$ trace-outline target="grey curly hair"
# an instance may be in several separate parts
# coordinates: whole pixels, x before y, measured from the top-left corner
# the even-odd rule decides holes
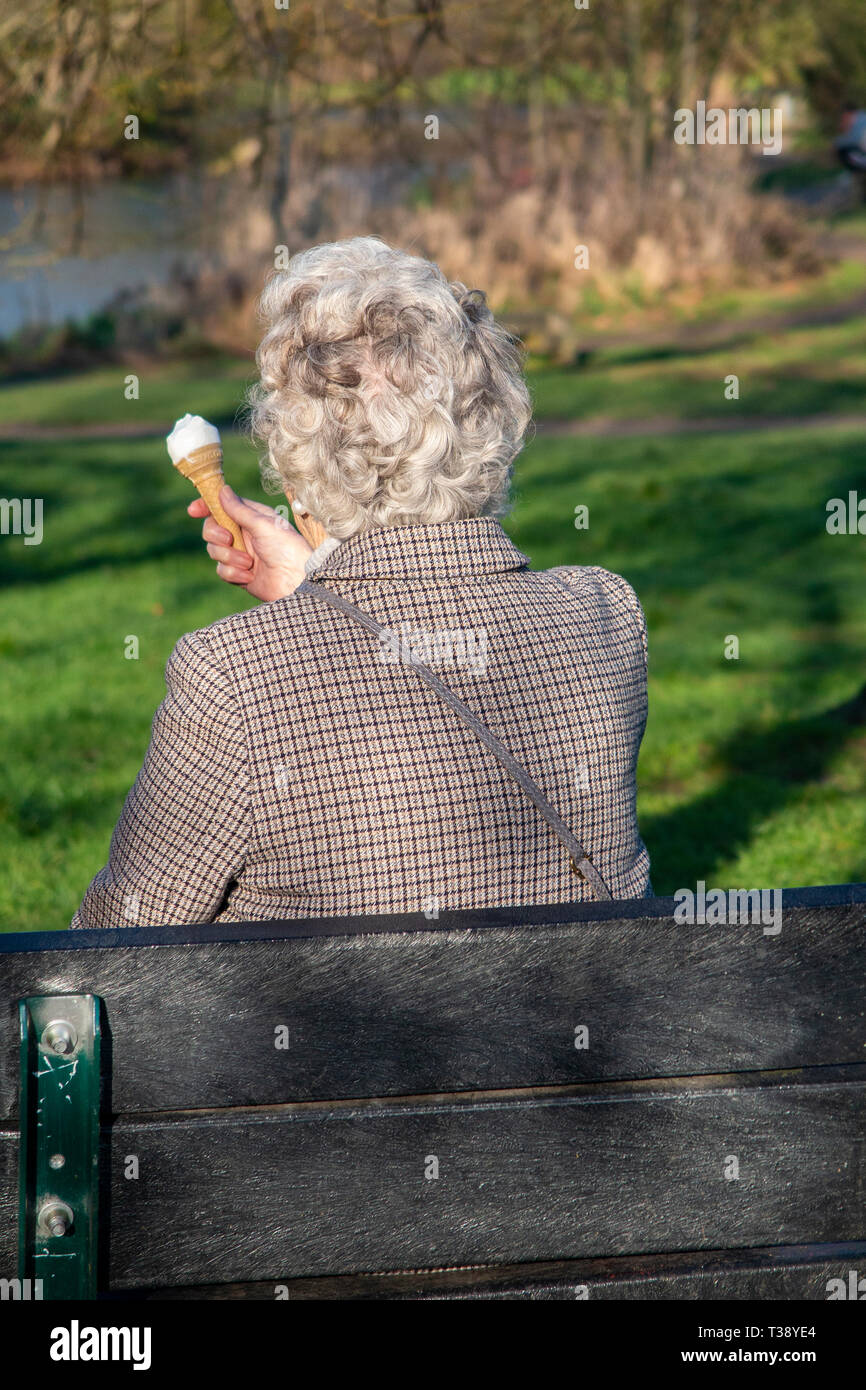
[[[261,379],[247,394],[251,435],[268,446],[261,476],[271,490],[288,489],[332,536],[341,540],[374,528],[445,522],[475,516],[501,514],[507,507],[512,463],[523,443],[532,413],[519,343],[494,319],[482,292],[448,280],[438,266],[370,236],[319,245],[296,255],[265,284],[258,311],[268,327],[255,355]]]

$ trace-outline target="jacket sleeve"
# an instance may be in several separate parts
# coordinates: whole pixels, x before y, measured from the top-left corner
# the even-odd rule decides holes
[[[578,568],[595,576],[601,584],[607,596],[619,610],[626,613],[635,627],[639,639],[643,662],[645,677],[648,669],[648,644],[646,616],[634,589],[622,576],[598,566],[572,567],[560,566],[551,571],[567,579],[573,576]]]
[[[202,633],[190,633],[177,642],[166,667],[167,693],[154,718],[148,752],[113,832],[108,863],[93,879],[70,925],[74,928],[108,928],[201,923],[214,920],[232,883],[244,865],[248,830],[247,757],[241,714],[224,672],[215,664]]]
[[[594,572],[601,576],[609,594],[615,597],[615,601],[622,605],[634,621],[639,635],[645,674],[648,667],[648,643],[646,618],[642,607],[633,587],[621,575],[593,566]]]

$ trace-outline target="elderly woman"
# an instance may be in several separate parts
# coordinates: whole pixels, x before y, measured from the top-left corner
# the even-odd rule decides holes
[[[481,293],[448,281],[436,265],[368,237],[306,250],[268,282],[260,306],[268,327],[257,355],[261,381],[252,394],[253,433],[268,446],[267,470],[328,533],[315,551],[271,508],[222,492],[225,509],[242,527],[248,554],[240,553],[200,500],[192,504],[221,579],[244,586],[261,604],[180,638],[167,664],[167,695],[155,716],[149,750],[112,837],[109,862],[90,884],[72,926],[109,927],[392,913],[437,914],[439,910],[645,896],[650,891],[648,858],[636,821],[636,761],[646,718],[646,627],[640,604],[626,580],[595,565],[534,572],[496,520],[507,507],[511,470],[531,417],[518,347],[492,316]]]

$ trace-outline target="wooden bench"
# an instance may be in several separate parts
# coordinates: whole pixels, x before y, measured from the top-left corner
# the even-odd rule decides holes
[[[680,925],[671,899],[381,918],[0,936],[0,1278],[41,1281],[41,1297],[342,1298],[829,1298],[830,1280],[866,1275],[866,885],[785,891],[781,932],[769,935],[758,923]]]

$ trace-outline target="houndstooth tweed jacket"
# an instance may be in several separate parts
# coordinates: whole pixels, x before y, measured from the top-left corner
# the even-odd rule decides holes
[[[627,581],[599,567],[558,568],[571,593],[546,572],[534,572],[494,518],[476,518],[447,524],[377,530],[315,551],[307,573],[371,614],[389,630],[387,640],[377,639],[344,614],[299,593],[231,616],[180,638],[167,664],[167,694],[154,719],[149,750],[112,836],[109,863],[93,878],[71,926],[113,927],[416,912],[587,900],[593,895],[587,883],[573,874],[561,842],[495,757],[410,667],[409,652],[429,664],[522,763],[584,846],[616,899],[650,893],[648,857],[636,821],[636,762],[647,715],[646,620]]]

